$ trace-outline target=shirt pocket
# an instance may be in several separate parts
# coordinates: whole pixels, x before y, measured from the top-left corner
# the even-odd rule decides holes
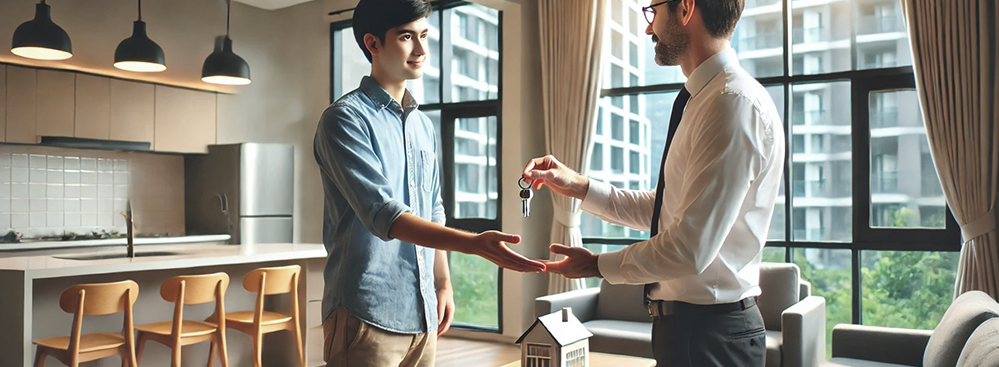
[[[421,185],[424,192],[433,192],[433,181],[436,170],[436,156],[434,152],[429,150],[421,150],[421,167],[420,171],[422,176]]]

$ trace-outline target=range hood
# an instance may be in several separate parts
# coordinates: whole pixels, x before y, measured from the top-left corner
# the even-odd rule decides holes
[[[127,151],[149,151],[151,147],[150,142],[141,142],[112,140],[94,139],[53,136],[42,136],[40,145],[49,146],[70,148],[89,149],[114,150]]]

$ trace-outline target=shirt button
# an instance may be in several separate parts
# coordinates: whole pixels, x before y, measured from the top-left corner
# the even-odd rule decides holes
[[[410,180],[410,185],[411,187],[415,187],[415,180]]]

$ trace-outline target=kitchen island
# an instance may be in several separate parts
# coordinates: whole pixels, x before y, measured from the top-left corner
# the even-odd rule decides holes
[[[62,291],[74,284],[116,281],[132,278],[141,288],[134,308],[134,323],[139,324],[171,320],[174,306],[160,298],[159,286],[171,276],[225,271],[230,277],[230,284],[225,297],[227,311],[252,310],[256,295],[242,288],[242,277],[257,267],[297,264],[303,268],[299,286],[300,312],[304,316],[302,328],[306,344],[322,346],[321,326],[316,337],[322,291],[322,269],[326,256],[325,248],[320,244],[275,244],[229,245],[212,242],[207,243],[136,245],[136,257],[128,259],[122,246],[39,252],[28,251],[0,257],[0,282],[4,293],[0,300],[0,366],[30,366],[34,356],[33,339],[69,334],[72,316],[59,308],[58,301]],[[297,359],[290,337],[287,332],[265,338],[265,365],[268,358],[277,359],[274,364],[282,365]],[[230,366],[252,365],[250,339],[247,335],[232,330],[227,335]],[[84,323],[84,332],[118,332],[121,327],[121,314],[108,316],[90,317],[97,322]],[[147,343],[143,357],[144,365],[169,365],[169,349],[156,343]],[[204,364],[208,356],[208,342],[183,348],[183,364]],[[184,318],[207,318],[212,312],[213,304],[189,306]],[[120,360],[112,357],[99,361],[97,366],[120,366]],[[307,348],[311,366],[314,348]],[[283,299],[275,299],[279,307]]]

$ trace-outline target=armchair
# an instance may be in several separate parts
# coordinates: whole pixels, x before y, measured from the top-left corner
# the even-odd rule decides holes
[[[767,335],[766,367],[812,367],[819,366],[825,358],[825,298],[810,295],[810,283],[800,278],[800,271],[797,265],[788,263],[761,263],[759,284],[761,289],[758,305],[763,316]]]
[[[995,333],[996,324],[986,322],[999,317],[999,304],[985,293],[978,291],[969,291],[957,297],[947,310],[935,330],[923,330],[844,324],[835,326],[832,333],[832,359],[822,365],[825,367],[868,366],[890,367],[895,366],[951,367],[956,366],[980,366],[969,361],[976,360],[978,356],[993,353],[991,349],[996,347],[997,343],[988,337],[990,329]],[[958,364],[960,357],[965,357],[965,364]],[[975,331],[980,326],[985,326],[981,331]],[[996,366],[995,360],[987,366]],[[972,338],[973,333],[980,335]]]
[[[790,264],[778,264],[762,263],[760,285],[762,292],[758,303],[767,328],[767,366],[795,367],[800,366],[817,366],[825,355],[825,300],[820,297],[810,296],[810,284],[799,279],[797,266]],[[589,341],[591,351],[652,358],[651,338],[652,320],[642,302],[644,287],[640,285],[613,285],[604,280],[599,288],[584,289],[536,298],[535,310],[538,317],[551,313],[565,307],[572,307],[573,313],[593,335]]]

